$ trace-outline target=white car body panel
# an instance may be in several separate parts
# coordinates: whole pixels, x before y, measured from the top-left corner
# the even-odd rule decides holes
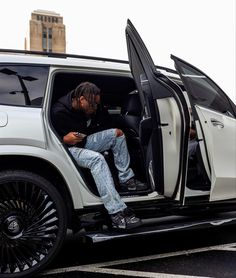
[[[163,145],[164,153],[163,151],[164,159],[164,183],[165,185],[164,190],[164,195],[170,197],[172,196],[174,191],[176,187],[176,181],[178,180],[179,168],[180,141],[181,139],[181,125],[180,112],[176,102],[174,98],[166,98],[157,100],[157,104],[161,119],[161,123],[166,125],[161,127],[162,131],[162,137]],[[179,199],[179,196],[176,198]]]
[[[25,107],[7,106],[1,105],[0,109],[2,120],[1,119],[0,131],[2,135],[0,137],[0,145],[22,145],[33,146],[41,148],[46,148],[46,144],[44,131],[44,127],[42,121],[42,109],[36,108]]]
[[[236,198],[236,130],[236,119],[230,117],[220,113],[198,106],[197,110],[203,129],[206,141],[207,148],[211,166],[211,188],[210,201],[215,201],[220,200],[231,199]],[[223,124],[222,126],[213,124],[211,120],[215,120]]]

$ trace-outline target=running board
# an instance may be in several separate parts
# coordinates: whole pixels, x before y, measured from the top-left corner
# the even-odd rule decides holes
[[[154,219],[150,220],[150,219],[143,220],[142,226],[135,229],[122,231],[117,231],[109,229],[99,232],[88,232],[84,234],[85,238],[94,243],[111,240],[123,238],[140,236],[147,235],[152,235],[160,233],[173,231],[193,229],[200,228],[207,228],[216,226],[231,225],[236,224],[236,212],[232,213],[228,213],[218,214],[214,217],[201,219],[199,217],[196,219],[184,216],[164,217],[160,219]]]

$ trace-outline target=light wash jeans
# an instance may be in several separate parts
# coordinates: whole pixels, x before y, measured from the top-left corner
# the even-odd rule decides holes
[[[129,168],[130,161],[130,157],[128,151],[126,143],[125,136],[116,137],[116,129],[109,129],[87,136],[87,141],[84,148],[70,147],[69,150],[76,161],[80,167],[88,168],[90,169],[96,184],[99,193],[103,203],[109,214],[113,214],[117,212],[121,211],[127,207],[125,203],[123,202],[115,188],[113,179],[108,165],[104,157],[100,152],[103,152],[108,150],[112,150],[114,158],[114,162],[117,169],[120,182],[124,182],[135,176],[131,168]]]

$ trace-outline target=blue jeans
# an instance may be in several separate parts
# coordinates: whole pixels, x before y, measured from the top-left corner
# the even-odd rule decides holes
[[[129,168],[130,161],[130,157],[128,151],[126,143],[125,136],[116,137],[116,129],[109,129],[87,136],[87,140],[84,148],[70,147],[69,150],[76,161],[80,167],[89,168],[92,174],[102,201],[109,214],[113,214],[117,212],[121,211],[127,207],[116,190],[115,188],[113,179],[109,168],[104,157],[100,152],[103,152],[108,150],[112,150],[114,158],[114,162],[117,169],[120,182],[124,182],[135,176],[131,168]]]

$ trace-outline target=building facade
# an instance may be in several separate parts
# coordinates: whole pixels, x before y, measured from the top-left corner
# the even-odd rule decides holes
[[[63,23],[63,17],[59,14],[54,12],[42,10],[36,10],[31,13],[30,28],[30,50],[39,51],[55,52],[66,53],[66,37],[65,26]]]

